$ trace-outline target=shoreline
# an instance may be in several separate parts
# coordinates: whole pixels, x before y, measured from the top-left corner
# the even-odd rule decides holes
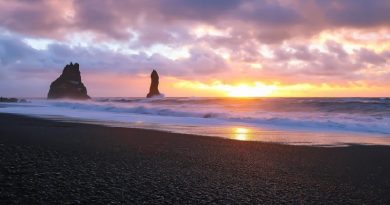
[[[220,204],[233,203],[243,204],[274,203],[349,203],[358,204],[365,203],[383,204],[390,203],[389,191],[390,187],[390,147],[374,145],[353,145],[346,147],[320,147],[288,145],[264,142],[242,141],[213,137],[174,133],[133,128],[120,128],[70,122],[62,122],[10,114],[0,114],[0,202],[9,204],[24,203],[34,204],[47,203],[57,204],[78,203],[125,203],[129,204],[149,203],[170,203],[174,204],[193,203],[201,204],[212,203]]]
[[[169,123],[164,123],[160,124],[160,120],[148,120],[142,121],[143,119],[135,114],[131,115],[126,114],[126,116],[119,114],[106,119],[103,113],[94,113],[94,118],[89,118],[79,117],[83,114],[88,115],[88,113],[79,113],[75,114],[73,110],[68,111],[73,114],[61,115],[60,112],[68,112],[64,110],[57,111],[50,114],[43,114],[39,112],[33,112],[25,114],[19,110],[16,112],[4,111],[0,113],[14,115],[18,115],[46,120],[52,120],[60,122],[90,124],[108,127],[113,127],[134,129],[151,130],[162,132],[207,137],[215,137],[224,139],[244,141],[273,143],[285,145],[324,147],[342,147],[354,145],[383,146],[390,146],[390,137],[384,134],[359,132],[313,129],[302,129],[280,128],[269,126],[259,127],[249,124],[238,124],[229,122],[229,124],[223,126],[219,124],[213,127],[206,124],[187,125],[183,124],[176,125]]]

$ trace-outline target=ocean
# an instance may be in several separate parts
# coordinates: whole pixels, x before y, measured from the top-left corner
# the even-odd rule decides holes
[[[72,121],[99,124],[118,127],[126,127],[161,130],[172,132],[220,137],[238,140],[272,142],[295,145],[324,146],[347,146],[351,144],[390,145],[390,98],[202,98],[195,97],[159,98],[95,98],[85,101],[63,100],[27,99],[28,103],[0,103],[0,112],[21,114],[65,121]]]

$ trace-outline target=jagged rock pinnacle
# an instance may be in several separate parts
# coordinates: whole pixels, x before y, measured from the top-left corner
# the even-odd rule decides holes
[[[151,83],[149,93],[147,94],[147,98],[151,98],[151,97],[160,95],[160,93],[158,89],[159,82],[159,78],[158,74],[156,70],[153,70],[151,74]]]
[[[48,95],[48,99],[68,98],[77,99],[87,99],[91,98],[87,95],[87,90],[83,83],[82,84],[79,68],[79,64],[77,63],[73,64],[71,61],[71,63],[65,66],[63,71],[59,78],[58,78],[54,81],[51,83],[50,88]]]

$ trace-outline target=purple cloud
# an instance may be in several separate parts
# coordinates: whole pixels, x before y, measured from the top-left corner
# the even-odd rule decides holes
[[[263,43],[271,43],[280,42],[286,39],[301,35],[305,36],[314,34],[331,26],[368,27],[382,25],[386,26],[390,20],[390,5],[388,1],[375,0],[371,1],[357,0],[336,1],[332,0],[328,1],[319,0],[312,2],[313,6],[308,8],[306,0],[287,2],[259,0],[248,1],[240,0],[219,0],[215,1],[193,0],[184,1],[178,0],[168,0],[154,1],[150,0],[138,1],[121,1],[103,0],[98,3],[89,0],[81,1],[70,0],[58,2],[39,0],[32,2],[20,0],[0,3],[0,26],[9,30],[29,35],[45,37],[52,37],[61,38],[73,32],[89,31],[102,36],[125,41],[133,37],[133,31],[144,37],[139,40],[153,41],[185,41],[188,36],[184,35],[181,39],[170,38],[169,33],[179,29],[183,35],[191,24],[202,23],[226,28],[230,27],[234,30],[238,30],[255,33]],[[313,21],[321,17],[325,19]],[[149,34],[150,30],[154,34]]]
[[[61,70],[63,66],[71,61],[80,63],[84,72],[110,72],[134,74],[146,74],[151,70],[157,68],[163,74],[174,76],[178,76],[195,75],[205,73],[216,73],[228,68],[227,65],[221,57],[210,50],[201,48],[194,48],[189,51],[191,57],[172,60],[164,56],[158,54],[154,54],[150,56],[143,53],[128,55],[100,48],[92,47],[70,47],[66,45],[55,43],[48,45],[48,48],[44,50],[37,50],[32,48],[20,39],[15,37],[0,35],[0,61],[3,69],[11,70],[14,72],[43,72],[49,70]]]
[[[345,0],[341,1],[333,0],[318,0],[317,2],[324,12],[326,17],[329,22],[335,25],[355,27],[370,27],[374,26],[383,25],[388,26],[390,21],[390,2],[381,0],[372,0],[368,1],[364,0]]]

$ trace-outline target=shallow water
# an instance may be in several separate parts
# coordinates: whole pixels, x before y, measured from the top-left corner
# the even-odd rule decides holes
[[[380,144],[390,145],[390,98],[162,98],[156,99],[134,98],[95,98],[88,101],[29,99],[30,103],[3,103],[0,107],[0,112],[24,114],[57,119],[78,121],[123,127],[132,127],[202,135],[215,136],[240,140],[246,140],[274,142],[298,145],[337,146],[345,146],[349,144]]]

